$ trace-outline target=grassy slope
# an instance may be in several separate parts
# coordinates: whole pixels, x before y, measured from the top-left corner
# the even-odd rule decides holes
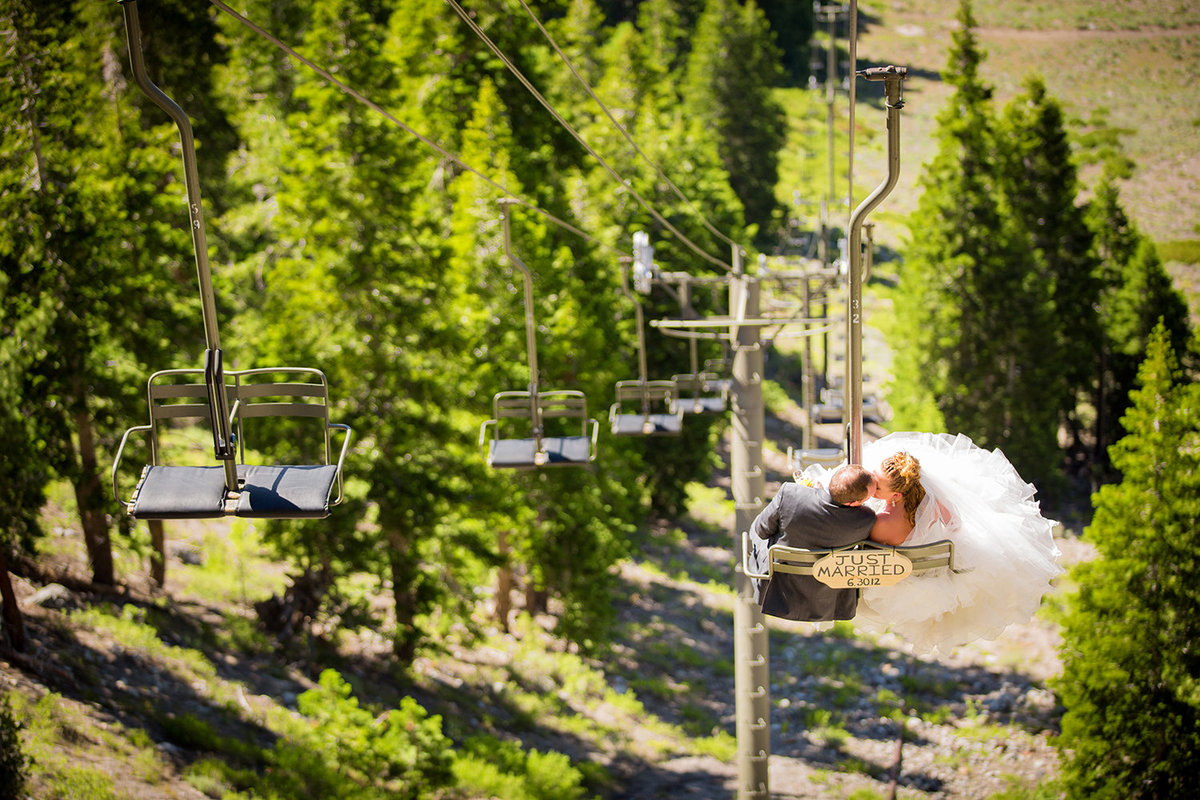
[[[975,0],[979,40],[986,55],[981,76],[994,87],[998,107],[1012,98],[1030,72],[1041,73],[1051,94],[1062,103],[1076,131],[1080,122],[1101,113],[1109,126],[1124,131],[1122,146],[1137,165],[1133,176],[1121,186],[1124,205],[1143,231],[1160,244],[1200,238],[1200,43],[1200,5],[1180,0],[1064,0],[1014,3],[1003,0]],[[938,75],[945,65],[958,0],[889,0],[860,3],[859,67],[892,63],[909,67],[901,125],[902,173],[897,188],[872,217],[878,224],[876,239],[888,247],[900,247],[908,234],[907,215],[915,208],[920,166],[934,154],[936,119],[949,94]],[[790,89],[782,94],[793,115],[793,137],[783,168],[780,197],[789,202],[796,190],[807,200],[827,193],[824,93]],[[860,81],[857,87],[855,178],[857,203],[883,176],[886,165],[883,158],[883,116],[878,107],[880,87]],[[1196,309],[1200,308],[1200,267],[1172,262],[1168,266]],[[845,136],[837,142],[838,193],[845,195]],[[840,130],[845,130],[846,97],[840,93],[836,101]],[[1097,177],[1094,168],[1081,172],[1085,185]]]
[[[168,597],[134,591],[103,610],[103,597],[75,594],[76,612],[30,609],[31,654],[0,663],[0,677],[19,696],[28,752],[39,759],[34,796],[153,798],[219,796],[224,779],[194,767],[208,757],[236,761],[245,744],[267,746],[270,730],[323,666],[334,665],[352,675],[365,703],[394,704],[406,692],[445,716],[451,732],[486,731],[598,765],[630,787],[626,797],[728,797],[733,783],[728,574],[728,500],[723,490],[698,491],[691,518],[646,532],[639,560],[623,565],[622,635],[609,659],[584,663],[530,628],[521,639],[486,630],[483,644],[447,640],[447,652],[421,656],[411,677],[392,674],[377,635],[344,636],[335,652],[320,646],[282,658],[250,622],[250,602],[279,585],[280,567],[249,561],[254,541],[223,528],[170,526],[172,541],[188,540],[209,559],[203,568],[172,560]],[[1028,771],[1031,761],[1054,759],[1046,740],[1055,716],[1040,682],[1054,671],[1052,624],[1040,620],[994,646],[970,648],[950,659],[915,661],[884,644],[787,628],[771,633],[775,682],[773,789],[779,797],[832,797],[885,789],[896,713],[903,707],[913,738],[906,747],[905,791],[910,797],[939,788],[944,797],[986,797],[1012,779],[1029,790],[1051,767]],[[1128,18],[1146,25],[1200,25],[1200,11],[1149,0],[1140,3],[1088,0],[1022,3],[1022,19],[1001,0],[976,2],[988,59],[983,68],[1002,101],[1014,91],[1027,64],[1040,65],[1053,92],[1078,115],[1094,105],[1107,106],[1110,124],[1135,129],[1125,142],[1140,169],[1125,188],[1126,205],[1145,230],[1160,241],[1192,237],[1197,176],[1196,80],[1200,33],[1090,33],[1077,30],[1091,17],[1100,31],[1120,29]],[[900,186],[876,216],[880,241],[897,246],[906,234],[902,216],[914,206],[918,165],[931,153],[933,121],[946,96],[936,72],[943,66],[954,0],[864,2],[860,63],[898,63],[913,68],[904,118],[904,170]],[[857,198],[881,175],[880,112],[867,97],[858,111]],[[82,576],[82,545],[67,512],[47,521],[56,534],[46,568]],[[815,155],[788,164],[798,186],[823,181],[823,129],[807,129],[801,112],[795,130]],[[797,90],[787,100],[823,126],[823,105]],[[165,723],[169,714],[193,716],[212,728],[189,731]],[[121,574],[135,580],[143,564],[129,553],[121,559]],[[1009,30],[1026,22],[1063,33],[1022,34]],[[785,425],[771,449],[781,453],[797,432]],[[607,784],[602,772],[592,770],[594,789]],[[49,688],[62,698],[37,703]],[[37,585],[20,584],[23,602]]]

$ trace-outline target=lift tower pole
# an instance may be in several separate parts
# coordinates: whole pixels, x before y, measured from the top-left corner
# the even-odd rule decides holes
[[[759,324],[738,324],[759,318],[760,286],[757,276],[748,276],[743,272],[740,248],[735,246],[730,305],[732,316],[731,337],[734,350],[732,400],[731,478],[735,512],[733,535],[733,552],[740,553],[743,546],[741,532],[747,530],[764,506],[765,478],[762,466],[762,449],[764,436],[763,363]],[[738,800],[765,800],[769,798],[768,765],[770,750],[770,705],[768,659],[769,641],[761,610],[754,601],[750,579],[743,573],[740,558],[735,573],[734,646],[735,702],[738,766]]]

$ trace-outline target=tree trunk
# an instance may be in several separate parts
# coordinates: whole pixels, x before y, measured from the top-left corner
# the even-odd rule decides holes
[[[17,602],[10,578],[7,554],[4,547],[0,547],[0,596],[3,602],[0,611],[9,641],[14,650],[22,653],[25,649],[26,640],[22,615]]]
[[[78,507],[94,583],[104,586],[112,586],[115,582],[115,576],[108,522],[102,506],[103,489],[98,471],[91,417],[85,409],[74,414],[78,434],[80,474],[75,486],[75,495]]]
[[[547,612],[548,606],[548,590],[535,588],[532,584],[526,584],[525,599],[526,610],[529,614],[534,615]]]
[[[165,588],[166,565],[165,540],[163,520],[149,520],[148,525],[151,537],[152,551],[150,557],[150,567],[151,579],[158,588]]]
[[[414,586],[415,566],[410,538],[400,531],[393,529],[388,531],[387,536],[390,547],[390,561],[396,628],[393,638],[393,655],[406,666],[412,662],[419,637],[415,624],[418,603]]]
[[[511,550],[508,541],[508,532],[500,530],[498,541],[498,551],[501,558],[501,564],[497,572],[496,589],[494,599],[496,620],[505,632],[509,632],[509,617],[512,607],[511,594],[513,586],[513,574],[509,558]]]
[[[1101,351],[1098,370],[1099,378],[1097,382],[1095,406],[1096,415],[1095,424],[1095,437],[1093,453],[1093,463],[1095,467],[1092,472],[1093,492],[1098,482],[1097,477],[1103,470],[1106,465],[1106,442],[1105,430],[1108,423],[1106,411],[1106,406],[1108,402],[1107,387],[1107,353],[1102,347]]]

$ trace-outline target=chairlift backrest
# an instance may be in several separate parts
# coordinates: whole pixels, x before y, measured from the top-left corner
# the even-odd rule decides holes
[[[212,404],[209,399],[209,388],[204,381],[205,369],[171,369],[156,372],[147,379],[147,395],[150,424],[148,428],[151,451],[151,464],[157,464],[160,456],[161,439],[159,430],[164,420],[187,420],[202,421],[212,427]],[[226,389],[227,400],[232,401],[235,388],[227,384]],[[183,378],[188,382],[178,382]]]
[[[244,463],[244,421],[248,419],[277,418],[285,417],[318,419],[321,424],[324,463],[329,464],[332,458],[330,432],[328,380],[320,370],[304,367],[282,367],[278,368],[262,368],[226,373],[235,380],[234,393],[236,400],[231,414],[236,424],[240,447],[239,456]]]
[[[742,571],[753,579],[770,580],[776,573],[809,576],[836,588],[861,588],[891,585],[912,575],[943,567],[953,572],[964,572],[954,565],[954,542],[948,539],[920,545],[890,546],[867,540],[846,547],[822,549],[806,549],[775,544],[768,549],[767,572],[755,572],[750,563],[752,543],[749,531],[742,531]],[[840,558],[844,565],[828,565]]]

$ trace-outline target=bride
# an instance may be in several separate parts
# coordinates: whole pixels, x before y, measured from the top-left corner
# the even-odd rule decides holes
[[[953,540],[955,572],[939,569],[921,573],[890,586],[862,590],[855,625],[873,632],[892,631],[910,643],[917,652],[948,649],[979,639],[995,639],[1011,624],[1028,621],[1036,611],[1053,578],[1062,571],[1057,562],[1060,553],[1053,539],[1054,522],[1041,515],[1033,486],[1024,481],[999,450],[981,450],[966,436],[907,432],[891,434],[864,446],[863,463],[879,480],[873,502],[878,517],[870,538],[888,545],[921,545],[945,539]]]

